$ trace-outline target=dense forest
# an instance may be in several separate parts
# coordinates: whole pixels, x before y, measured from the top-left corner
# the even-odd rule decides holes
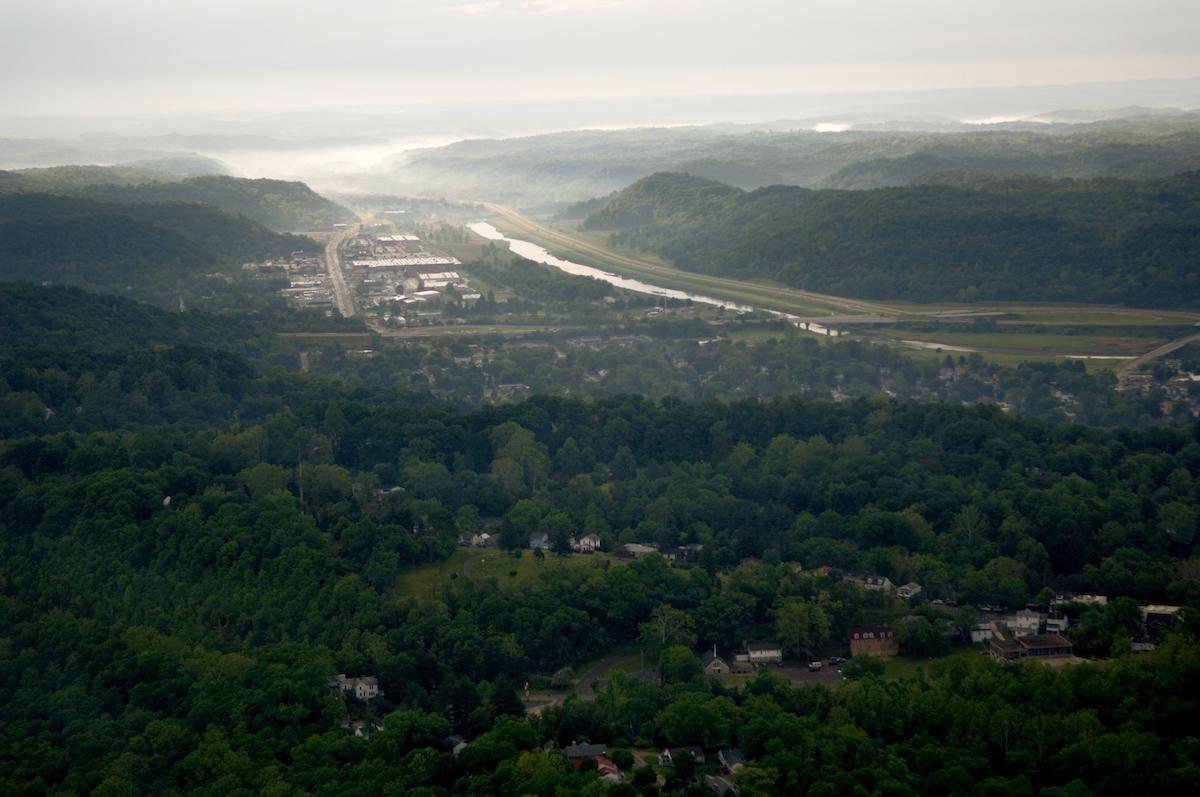
[[[696,177],[674,174],[653,174],[616,195],[583,222],[589,228],[613,231],[614,240],[665,255],[683,269],[743,278],[770,278],[794,287],[857,297],[932,301],[1017,300],[1122,303],[1145,306],[1194,306],[1200,293],[1200,275],[1195,266],[1200,247],[1200,171],[1152,181],[1053,181],[1034,178],[986,181],[969,188],[934,185],[860,191],[810,190],[779,185],[749,192]]]
[[[296,353],[258,323],[193,312],[177,313],[71,289],[11,285],[0,291],[5,347],[0,353],[0,672],[3,791],[24,794],[682,795],[695,793],[706,768],[682,762],[656,772],[629,753],[666,745],[739,746],[750,762],[735,777],[744,796],[827,793],[1121,795],[1135,782],[1182,795],[1199,763],[1190,727],[1200,655],[1191,615],[1148,656],[1127,652],[1139,628],[1137,602],[1200,603],[1196,562],[1200,426],[1110,431],[1010,417],[991,406],[964,408],[866,397],[834,403],[792,396],[727,402],[613,396],[597,401],[549,398],[460,410],[362,369],[296,374]],[[797,686],[768,673],[737,686],[702,675],[695,650],[783,632],[797,655],[841,650],[849,627],[903,619],[905,652],[932,659],[922,674],[884,679],[875,660],[854,659],[843,683]],[[1112,595],[1109,608],[1073,609],[1075,650],[1100,660],[1061,671],[945,654],[950,634],[975,622],[974,605],[1043,605],[1060,590]],[[641,644],[658,677],[611,676],[589,701],[573,697],[526,717],[521,685],[548,688],[620,644]],[[565,553],[568,535],[596,533],[607,552],[626,542],[703,546],[693,563],[519,553],[536,531]],[[411,579],[448,561],[461,534],[487,530],[498,536],[512,570],[414,587]],[[851,346],[816,347],[810,339],[792,355],[778,345],[704,350],[712,373],[729,372],[738,356],[809,372],[866,356]],[[590,768],[574,769],[561,750],[579,739],[608,745],[626,775],[612,786]],[[921,604],[901,608],[839,576],[863,571],[924,585]],[[384,696],[368,703],[341,696],[327,684],[336,673],[376,677]],[[368,358],[380,375],[397,369]],[[516,357],[517,375],[536,367]]]
[[[293,251],[319,252],[319,244],[306,237],[276,233],[244,217],[235,216],[210,205],[176,203],[118,204],[50,194],[26,193],[0,194],[0,280],[66,284],[167,304],[176,304],[180,296],[191,297],[211,293],[239,275],[241,264],[249,260],[288,256]]]
[[[911,680],[882,682],[863,661],[862,681],[838,688],[788,687],[767,675],[736,691],[703,677],[687,648],[661,648],[662,684],[615,679],[594,703],[569,702],[526,721],[516,685],[595,657],[669,616],[679,620],[671,639],[726,646],[753,626],[769,628],[797,608],[823,618],[814,645],[876,616],[884,604],[847,582],[809,572],[818,565],[921,581],[930,598],[1018,606],[1061,588],[1192,605],[1200,601],[1194,564],[1200,446],[1198,429],[1106,432],[1009,419],[994,410],[862,400],[838,405],[794,399],[692,405],[622,397],[595,403],[544,399],[466,413],[389,398],[322,400],[300,378],[275,382],[278,408],[259,422],[13,437],[0,444],[0,518],[5,566],[2,705],[4,777],[25,793],[545,794],[603,792],[603,784],[542,744],[586,738],[617,746],[740,744],[755,762],[737,777],[746,795],[870,791],[951,794],[983,781],[991,793],[1122,794],[1134,781],[1183,794],[1198,763],[1191,740],[1199,650],[1186,634],[1144,658],[1053,671],[969,661]],[[674,568],[660,557],[596,568],[583,580],[552,567],[525,590],[470,580],[426,595],[397,588],[403,569],[446,557],[459,534],[487,522],[514,548],[537,529],[555,538],[586,528],[606,542],[702,543],[697,564]],[[347,709],[325,683],[336,672],[377,675],[386,701],[351,712],[377,712],[383,729],[362,740],[338,727]],[[1120,602],[1080,618],[1081,648],[1119,651],[1127,615]],[[622,794],[657,794],[651,775],[616,788]],[[682,794],[694,775],[677,766],[664,790]],[[451,733],[471,742],[456,757]],[[213,370],[195,356],[186,367]]]

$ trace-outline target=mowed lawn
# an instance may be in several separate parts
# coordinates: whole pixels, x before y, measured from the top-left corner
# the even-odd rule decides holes
[[[927,677],[932,666],[939,663],[944,663],[957,659],[975,660],[980,657],[982,648],[979,644],[955,645],[948,654],[931,659],[900,656],[887,660],[884,678],[891,680],[914,677],[923,673]]]
[[[397,577],[396,593],[417,597],[432,595],[464,578],[480,584],[493,579],[503,587],[526,588],[536,586],[545,576],[569,573],[581,579],[605,566],[624,566],[624,561],[603,553],[579,554],[563,557],[548,553],[543,560],[538,560],[531,550],[522,550],[519,560],[501,549],[457,549],[447,560],[402,570]]]

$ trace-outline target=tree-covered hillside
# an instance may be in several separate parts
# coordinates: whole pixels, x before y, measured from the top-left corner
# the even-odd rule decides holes
[[[1199,654],[1189,620],[1144,659],[1127,652],[1135,600],[1197,603],[1195,498],[1200,456],[1194,429],[1102,432],[1007,419],[996,411],[883,402],[655,403],[628,397],[599,402],[544,400],[466,413],[390,400],[308,399],[281,380],[274,395],[279,407],[262,423],[21,437],[0,442],[0,546],[4,632],[0,656],[0,779],[6,791],[34,794],[237,794],[690,795],[699,771],[675,765],[660,790],[623,757],[627,783],[610,787],[555,749],[584,739],[618,748],[699,745],[709,752],[737,745],[752,761],[736,778],[745,795],[868,793],[1123,794],[1136,782],[1183,795],[1198,765],[1192,725]],[[1000,666],[972,654],[896,681],[880,680],[866,659],[845,671],[860,681],[794,687],[770,674],[734,686],[703,676],[687,644],[728,646],[800,613],[817,619],[814,640],[836,640],[890,608],[884,594],[868,594],[835,573],[861,570],[922,583],[929,598],[1016,606],[1056,588],[1112,594],[1114,611],[1090,610],[1079,617],[1079,647],[1117,658],[1056,673],[1037,664]],[[507,577],[474,580],[456,565],[450,584],[409,591],[403,569],[447,557],[461,531],[479,529],[481,516],[495,518],[505,546],[522,546],[535,529],[559,539],[587,528],[606,542],[702,543],[701,559],[676,568],[657,555],[630,564],[599,555],[575,567],[544,561],[521,587]],[[516,688],[640,638],[663,671],[652,683],[615,673],[594,703],[572,699],[528,718]],[[326,684],[338,672],[377,677],[384,697],[369,704],[340,696]],[[960,617],[927,606],[900,608],[938,640]],[[665,617],[672,646],[651,641]],[[469,741],[455,756],[453,733]]]
[[[203,176],[172,182],[154,182],[131,186],[92,186],[81,190],[79,194],[101,201],[131,203],[186,202],[215,206],[227,212],[244,216],[277,231],[304,230],[351,222],[356,218],[352,212],[319,195],[303,183],[268,179],[249,179],[221,176]]]
[[[110,166],[88,165],[68,165],[0,171],[0,191],[28,191],[69,192],[97,185],[137,185],[157,181],[182,179],[223,174],[226,168],[218,161],[200,156],[179,155],[138,161]]]
[[[326,228],[336,223],[351,222],[357,218],[352,212],[314,192],[305,183],[268,179],[247,179],[217,174],[188,175],[188,171],[213,167],[173,160],[133,163],[125,166],[65,166],[0,172],[0,194],[18,192],[40,192],[64,194],[105,202],[131,204],[171,202],[209,205],[236,215],[241,215],[277,231],[286,231]]]
[[[0,283],[0,339],[5,347],[61,349],[75,347],[90,350],[187,344],[240,349],[252,338],[265,333],[244,318],[195,312],[179,313],[120,297],[90,293],[75,287],[44,287],[21,283]]]
[[[749,192],[688,175],[654,174],[616,195],[584,221],[589,228],[613,231],[616,240],[664,255],[686,270],[746,278],[770,278],[798,288],[864,298],[895,298],[921,302],[952,300],[1021,300],[1120,303],[1150,306],[1195,306],[1200,300],[1200,171],[1152,181],[1053,181],[1033,178],[974,182],[970,188],[932,185],[861,191],[812,190],[778,185]]]
[[[193,296],[207,274],[237,275],[242,262],[286,255],[296,250],[319,251],[319,245],[309,238],[275,233],[257,223],[206,205],[177,203],[135,204],[121,205],[59,195],[14,193],[0,195],[0,280],[69,284],[107,293],[116,293],[163,303],[177,302],[180,295]]]

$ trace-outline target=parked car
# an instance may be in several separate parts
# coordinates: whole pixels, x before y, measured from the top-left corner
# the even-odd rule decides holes
[[[823,662],[819,661],[810,661],[808,665],[808,671],[813,672],[820,671],[823,666]]]

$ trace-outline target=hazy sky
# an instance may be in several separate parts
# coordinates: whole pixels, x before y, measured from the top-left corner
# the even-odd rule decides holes
[[[651,0],[91,0],[0,0],[0,115],[381,104],[452,100],[630,96],[702,93],[776,93],[1028,84],[1200,75],[1200,0]]]

